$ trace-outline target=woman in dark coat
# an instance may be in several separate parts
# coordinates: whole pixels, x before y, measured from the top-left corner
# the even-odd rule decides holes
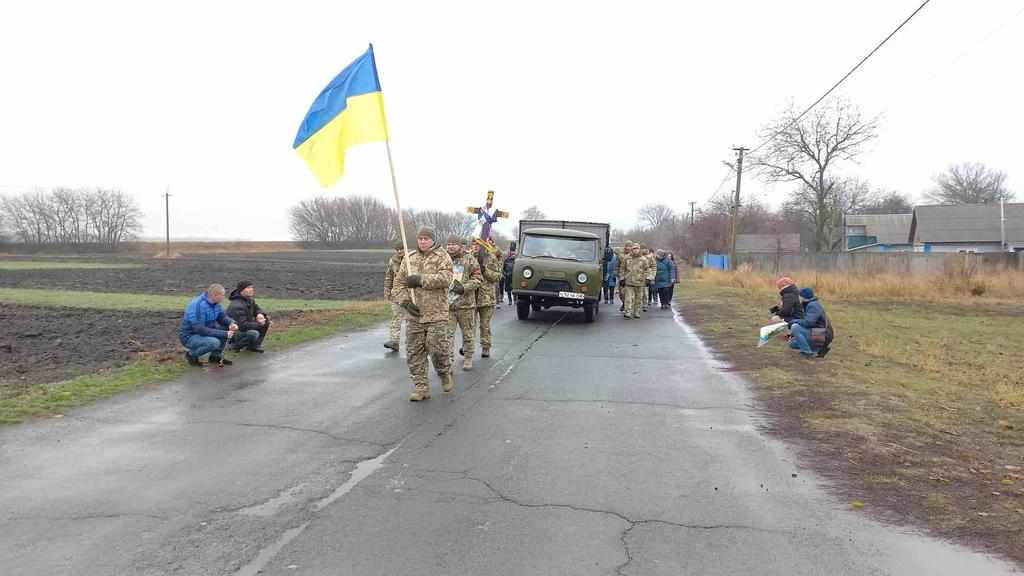
[[[772,322],[791,322],[795,320],[801,320],[804,316],[804,310],[799,297],[799,290],[794,281],[788,277],[782,277],[777,282],[781,299],[778,305],[770,309],[773,315]]]

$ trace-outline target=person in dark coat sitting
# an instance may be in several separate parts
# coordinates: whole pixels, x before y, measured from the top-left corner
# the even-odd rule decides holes
[[[267,315],[254,300],[254,286],[252,282],[244,280],[237,283],[236,288],[229,296],[230,303],[227,310],[227,314],[238,323],[239,328],[231,340],[232,348],[236,353],[244,349],[258,353],[266,352],[261,346],[272,323]]]
[[[799,290],[794,281],[788,277],[782,277],[777,282],[777,286],[780,291],[781,301],[769,310],[773,314],[772,323],[788,322],[795,320],[804,318],[804,309],[799,296]]]
[[[799,291],[799,296],[805,312],[803,318],[788,321],[793,338],[789,343],[790,348],[799,349],[804,358],[811,358],[816,351],[818,357],[822,358],[829,352],[831,343],[834,337],[834,330],[821,303],[817,298],[812,288],[806,287]]]

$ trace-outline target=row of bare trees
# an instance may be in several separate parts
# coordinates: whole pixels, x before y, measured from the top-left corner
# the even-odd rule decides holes
[[[794,184],[786,201],[775,210],[748,198],[741,199],[737,221],[738,233],[765,234],[777,237],[781,248],[783,236],[798,233],[805,248],[814,251],[832,251],[841,249],[843,242],[843,216],[850,214],[884,214],[911,213],[914,203],[910,196],[890,190],[876,188],[848,171],[878,134],[877,119],[866,117],[846,99],[836,98],[802,116],[792,105],[777,120],[764,127],[760,134],[766,143],[749,156],[747,177],[758,178],[768,183]],[[668,206],[657,204],[644,206],[637,214],[638,225],[626,232],[616,231],[614,236],[673,248],[694,259],[704,252],[724,252],[728,250],[732,229],[732,193],[726,192],[715,198],[693,214],[676,214]],[[954,204],[996,203],[1012,200],[1015,195],[1006,187],[1007,174],[978,163],[954,164],[933,177],[934,187],[924,193],[924,200],[929,203]]]
[[[142,229],[142,214],[134,197],[119,190],[107,189],[85,189],[56,188],[48,190],[38,190],[18,195],[0,196],[0,238],[9,238],[21,243],[40,245],[98,245],[114,248],[123,241],[136,237]]]
[[[396,210],[374,197],[362,195],[345,197],[318,197],[301,201],[289,210],[290,229],[294,239],[304,243],[328,246],[363,247],[390,246],[400,235]],[[419,226],[432,226],[438,238],[442,239],[452,234],[464,237],[471,235],[476,224],[474,216],[461,212],[448,212],[437,210],[405,210],[403,216],[407,234],[413,235]]]

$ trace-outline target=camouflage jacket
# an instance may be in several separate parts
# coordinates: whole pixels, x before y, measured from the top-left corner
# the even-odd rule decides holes
[[[391,257],[388,263],[384,283],[384,299],[394,302],[401,302],[398,299],[398,284],[396,280],[399,276],[405,276],[405,271],[403,265],[403,259],[396,254]]]
[[[628,255],[622,259],[621,271],[620,281],[624,280],[628,286],[640,286],[644,285],[647,279],[649,264],[647,257],[643,255],[638,256]]]
[[[481,284],[477,292],[477,307],[493,307],[497,305],[497,284],[502,276],[502,265],[495,252],[490,252],[483,255],[483,260]]]
[[[449,320],[447,293],[451,284],[453,264],[447,252],[439,245],[425,251],[417,250],[406,256],[411,275],[420,275],[422,287],[414,289],[417,304],[422,314],[418,317],[410,316],[410,321],[429,323]],[[406,282],[406,274],[400,273],[395,277],[396,291],[396,301],[400,302],[411,299]]]
[[[452,258],[454,278],[463,284],[466,292],[450,305],[450,310],[476,308],[476,292],[482,282],[482,274],[475,256],[467,249],[463,248],[458,255]]]
[[[643,256],[648,261],[648,267],[646,279],[649,280],[654,280],[656,276],[657,268],[657,263],[656,258],[652,252],[649,252]]]

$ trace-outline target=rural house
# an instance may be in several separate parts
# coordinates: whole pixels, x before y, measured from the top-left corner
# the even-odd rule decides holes
[[[913,251],[913,244],[908,241],[913,214],[865,214],[861,215],[844,215],[844,251]]]
[[[1001,222],[1001,207],[997,204],[943,205],[915,206],[908,238],[917,252],[992,252],[1009,251],[1024,252],[1024,203],[1013,203],[1002,206],[1005,222]]]

